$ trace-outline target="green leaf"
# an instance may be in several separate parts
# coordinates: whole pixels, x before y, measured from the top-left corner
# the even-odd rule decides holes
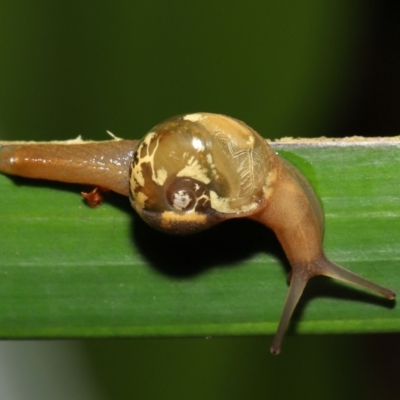
[[[0,220],[2,232],[0,239],[0,338],[48,337],[107,337],[269,334],[275,332],[287,290],[286,275],[290,268],[274,235],[262,226],[249,221],[229,221],[203,233],[188,237],[172,237],[149,228],[134,214],[126,198],[110,194],[103,205],[95,210],[87,207],[80,196],[81,187],[0,177]],[[322,201],[326,217],[325,250],[331,260],[382,285],[398,290],[400,286],[399,240],[400,190],[398,175],[400,168],[400,141],[384,143],[355,144],[329,143],[308,146],[278,145],[276,150],[298,166],[310,179]],[[400,331],[400,311],[395,303],[342,283],[323,278],[315,278],[310,282],[298,307],[289,330],[310,333]]]

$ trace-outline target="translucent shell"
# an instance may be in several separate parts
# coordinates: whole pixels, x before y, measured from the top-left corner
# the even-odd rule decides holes
[[[132,205],[146,222],[160,229],[170,230],[174,233],[185,234],[202,230],[226,218],[241,217],[254,213],[264,202],[268,186],[271,159],[275,156],[264,139],[243,122],[221,115],[205,113],[197,113],[169,119],[158,125],[139,143],[131,165],[130,192]]]

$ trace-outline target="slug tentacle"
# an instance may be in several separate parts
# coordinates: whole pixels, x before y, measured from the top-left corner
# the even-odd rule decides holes
[[[390,289],[381,286],[358,275],[338,265],[323,257],[320,261],[318,265],[318,275],[322,275],[349,283],[354,285],[359,286],[374,292],[385,297],[390,300],[394,300],[396,296],[394,291]]]
[[[285,301],[284,306],[276,333],[272,344],[270,350],[272,354],[277,355],[280,353],[283,339],[285,332],[290,321],[291,317],[308,281],[309,277],[303,273],[301,273],[305,270],[294,270],[291,277],[290,285],[288,293]]]
[[[289,289],[280,320],[271,348],[271,353],[276,355],[280,353],[283,337],[295,308],[300,298],[309,279],[315,276],[325,276],[368,289],[391,300],[395,300],[395,293],[390,289],[385,288],[354,273],[330,261],[322,254],[319,258],[306,264],[292,264],[293,271],[290,278]]]
[[[341,280],[375,292],[391,300],[395,298],[394,292],[357,275],[331,262],[325,257],[322,246],[324,227],[324,216],[319,200],[307,179],[292,165],[275,154],[264,139],[258,133],[241,121],[222,115],[207,113],[197,113],[171,118],[154,127],[140,142],[125,140],[114,140],[106,142],[84,142],[77,140],[64,143],[0,143],[0,172],[27,177],[93,185],[97,187],[93,192],[83,194],[92,207],[102,203],[102,192],[111,190],[129,197],[132,206],[145,221],[155,228],[171,234],[188,234],[195,233],[232,218],[250,218],[268,227],[274,231],[292,267],[292,272],[289,289],[277,331],[271,349],[272,354],[280,353],[283,336],[295,308],[309,279],[318,274]]]

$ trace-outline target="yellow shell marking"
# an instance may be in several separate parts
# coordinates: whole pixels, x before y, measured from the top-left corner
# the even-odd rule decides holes
[[[210,183],[210,179],[207,175],[207,171],[204,167],[203,169],[197,160],[193,158],[195,157],[193,155],[188,161],[186,166],[180,171],[177,174],[178,177],[189,177],[197,180],[206,184]]]

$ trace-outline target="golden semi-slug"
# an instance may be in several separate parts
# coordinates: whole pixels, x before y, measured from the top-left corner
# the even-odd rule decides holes
[[[84,194],[91,205],[101,204],[101,190],[111,190],[129,197],[132,206],[145,221],[156,229],[175,234],[192,234],[232,218],[249,218],[261,223],[274,231],[292,267],[289,289],[277,331],[271,347],[271,353],[279,354],[283,336],[295,307],[309,279],[317,275],[323,275],[354,284],[373,291],[389,299],[395,299],[394,292],[361,277],[331,262],[325,257],[322,247],[324,220],[321,206],[309,182],[297,169],[272,151],[266,140],[243,122],[223,115],[204,113],[197,113],[171,118],[157,125],[140,142],[118,139],[102,142],[84,142],[78,139],[73,141],[41,143],[31,142],[3,142],[0,152],[0,172],[31,178],[36,178],[91,185],[97,187],[93,192]]]

